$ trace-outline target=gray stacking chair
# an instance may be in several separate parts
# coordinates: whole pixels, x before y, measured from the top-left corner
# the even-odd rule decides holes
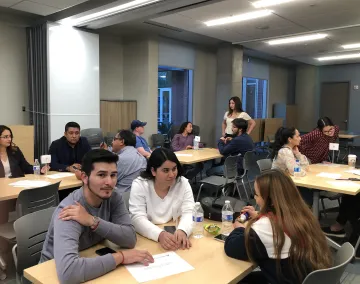
[[[302,284],[317,284],[321,283],[332,284],[336,284],[340,283],[340,280],[349,262],[354,258],[355,250],[351,244],[347,242],[342,245],[336,253],[334,260],[334,266],[330,268],[326,269],[317,270],[310,273],[304,280]]]
[[[40,259],[42,249],[46,236],[55,208],[54,206],[49,208],[31,213],[24,216],[15,221],[14,226],[16,234],[17,243],[12,250],[17,273],[21,278],[21,282],[30,283],[25,279],[23,277],[23,270],[38,264]]]
[[[31,213],[51,207],[57,206],[59,204],[59,200],[58,191],[60,182],[53,184],[39,188],[27,189],[21,191],[18,197],[16,205],[17,217],[18,218]],[[0,225],[0,236],[10,242],[14,243],[17,241],[15,231],[13,225],[14,221],[13,221]],[[6,263],[5,266],[6,269]]]
[[[205,184],[209,185],[213,188],[216,189],[216,195],[218,194],[218,190],[221,189],[224,191],[225,186],[228,184],[234,183],[235,180],[238,174],[237,169],[237,161],[239,157],[240,156],[229,156],[225,159],[224,166],[224,176],[221,176],[213,175],[200,180],[200,186],[196,201],[200,200],[199,199],[202,188]]]
[[[152,147],[156,148],[157,147],[164,147],[165,139],[164,135],[162,134],[152,134]]]
[[[92,149],[98,149],[100,148],[100,144],[105,141],[104,140],[103,133],[101,128],[87,128],[89,129],[85,129],[81,130],[81,135],[82,137],[86,137]]]
[[[199,136],[200,134],[200,127],[196,125],[193,125],[193,131],[192,131],[194,136]]]
[[[259,167],[261,173],[262,172],[268,170],[270,170],[272,167],[272,160],[270,159],[259,159],[261,160],[257,160],[257,163]]]

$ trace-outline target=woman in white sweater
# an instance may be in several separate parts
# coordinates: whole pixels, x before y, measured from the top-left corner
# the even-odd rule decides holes
[[[151,155],[148,161],[146,170],[134,181],[132,185],[129,203],[129,208],[133,225],[138,233],[152,240],[159,242],[164,249],[169,250],[176,250],[180,248],[190,248],[191,244],[188,238],[192,231],[192,211],[195,205],[193,196],[192,189],[187,179],[182,176],[183,172],[181,165],[176,156],[171,150],[164,148],[157,148]],[[166,223],[172,220],[174,211],[181,213],[181,218],[175,234],[171,234],[158,227],[157,225]]]

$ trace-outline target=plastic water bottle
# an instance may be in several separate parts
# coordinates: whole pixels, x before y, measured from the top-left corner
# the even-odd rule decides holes
[[[41,173],[40,167],[40,163],[39,163],[38,159],[35,159],[34,166],[33,165],[33,170],[35,177],[36,178],[40,177]]]
[[[296,163],[294,167],[294,177],[296,178],[301,177],[301,172],[300,161],[298,160],[296,160]]]
[[[200,142],[196,141],[196,139],[193,140],[193,146],[194,144],[193,148],[194,150],[198,150],[199,148],[199,143]]]
[[[229,200],[226,200],[224,205],[222,209],[222,234],[225,235],[229,235],[233,228],[233,216],[234,212]]]
[[[193,211],[193,237],[196,238],[202,238],[203,236],[203,230],[204,230],[203,226],[204,216],[204,212],[201,206],[200,202],[196,202]]]

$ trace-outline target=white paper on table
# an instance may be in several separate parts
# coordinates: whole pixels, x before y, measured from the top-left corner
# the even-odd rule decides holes
[[[180,153],[176,153],[175,152],[176,156],[183,157],[190,157],[194,155],[190,154],[184,154]]]
[[[359,188],[360,186],[360,184],[350,181],[343,180],[345,181],[330,181],[326,182],[336,187],[354,187]]]
[[[351,173],[356,175],[360,175],[360,170],[349,170],[344,172]]]
[[[195,269],[177,254],[174,252],[168,252],[161,254],[153,255],[154,263],[150,263],[148,267],[141,264],[137,264],[125,265],[127,269],[138,282],[141,283],[149,281],[163,278],[168,276],[177,274]]]
[[[38,181],[34,180],[22,180],[20,181],[19,181],[9,184],[10,186],[19,187],[41,187],[46,186],[50,184],[52,184],[51,183],[47,181],[43,181],[39,180]]]
[[[73,173],[57,173],[59,174],[55,174],[47,175],[47,178],[54,179],[58,179],[68,177],[76,175]]]
[[[325,163],[319,163],[321,164],[316,164],[316,166],[332,167],[340,167],[341,165],[340,164],[336,164],[330,163],[331,164]]]
[[[337,179],[341,177],[341,174],[337,174],[331,173],[322,172],[318,174],[315,176],[329,178],[333,179]]]

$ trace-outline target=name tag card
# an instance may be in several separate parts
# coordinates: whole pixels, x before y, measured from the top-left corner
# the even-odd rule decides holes
[[[51,155],[42,155],[41,158],[41,164],[47,164],[51,163]]]
[[[329,150],[333,150],[338,151],[339,149],[339,144],[337,143],[329,143]]]
[[[200,136],[195,136],[194,139],[194,141],[199,142],[200,142]]]

